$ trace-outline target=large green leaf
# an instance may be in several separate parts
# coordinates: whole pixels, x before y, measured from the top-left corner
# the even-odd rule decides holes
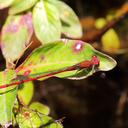
[[[33,21],[35,33],[38,39],[43,43],[48,43],[52,41],[54,41],[60,38],[61,32],[61,23],[59,17],[58,11],[54,5],[49,2],[45,0],[39,0],[39,1],[35,6],[33,10]]]
[[[4,25],[2,29],[1,44],[1,46],[2,52],[7,62],[11,62],[11,63],[20,57],[23,53],[29,42],[33,32],[32,22],[32,18],[31,13],[29,13],[22,15],[8,16],[8,17],[5,24]]]
[[[25,11],[29,9],[33,6],[34,6],[34,4],[38,1],[36,0],[19,0],[13,4],[12,5],[9,10],[9,14],[15,14]]]
[[[79,63],[86,60],[91,60],[93,55],[97,56],[98,60],[100,61],[100,63],[97,70],[106,71],[110,70],[115,67],[116,63],[112,58],[102,53],[95,50],[90,44],[83,42],[79,40],[61,40],[59,41],[53,42],[53,43],[42,46],[38,48],[34,51],[32,53],[26,60],[23,64],[16,69],[18,75],[31,76],[35,77],[40,75],[49,74],[48,77],[54,76],[58,73],[54,74],[54,73],[67,67],[69,67]],[[76,71],[77,69],[74,71],[67,71],[66,74],[61,75],[61,77],[72,76],[73,76],[80,73],[78,68],[78,71]],[[81,77],[90,75],[96,71],[94,67],[90,68],[85,70],[87,71],[81,70],[85,72],[84,73]],[[89,72],[92,71],[92,73]]]
[[[0,9],[6,8],[6,7],[10,6],[13,2],[15,0],[0,0]]]
[[[37,111],[31,110],[26,108],[22,108],[18,113],[17,117],[16,115],[16,120],[19,126],[19,128],[63,128],[61,124],[59,122],[55,121],[50,117],[43,114]]]
[[[74,11],[73,11],[71,7],[68,6],[68,5],[61,1],[57,0],[56,1],[54,0],[47,0],[52,2],[50,3],[52,3],[57,7],[59,14],[62,24],[62,34],[63,32],[66,36],[74,38],[80,38],[82,35],[82,28],[78,18]]]
[[[12,108],[14,104],[16,97],[16,93],[17,91],[16,86],[12,86],[14,87],[9,87],[2,89],[0,89],[0,104],[1,102],[0,109],[0,125],[3,125],[1,126],[6,127],[10,125],[12,120]],[[5,85],[10,83],[13,78],[15,78],[15,74],[14,71],[10,70],[6,70],[2,72],[0,72],[0,88],[1,86],[1,85]]]
[[[34,90],[34,86],[32,82],[26,82],[28,83],[24,83],[19,86],[18,93],[18,97],[20,101],[22,104],[27,106],[30,102],[33,96]]]

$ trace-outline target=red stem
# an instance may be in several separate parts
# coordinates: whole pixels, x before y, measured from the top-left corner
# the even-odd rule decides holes
[[[12,86],[21,84],[25,82],[33,81],[41,78],[52,76],[56,74],[61,73],[67,71],[77,70],[77,68],[83,69],[84,68],[88,68],[93,65],[92,61],[93,63],[93,60],[89,61],[87,60],[85,61],[84,61],[75,65],[74,65],[70,67],[65,68],[58,71],[55,71],[51,73],[46,74],[32,78],[28,77],[30,78],[20,80],[16,82],[13,82],[9,84],[4,85],[0,85],[0,89]],[[84,65],[81,67],[79,66]]]

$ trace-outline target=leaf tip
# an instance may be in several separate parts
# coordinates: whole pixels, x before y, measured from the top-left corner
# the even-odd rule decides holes
[[[100,70],[104,71],[108,71],[111,70],[116,67],[117,63],[112,57],[110,57],[107,59],[109,60],[104,63],[105,62],[101,62],[100,66]]]
[[[113,58],[109,56],[98,51],[95,51],[95,52],[99,58],[100,61],[99,68],[100,71],[107,71],[111,70],[116,67],[117,63]]]

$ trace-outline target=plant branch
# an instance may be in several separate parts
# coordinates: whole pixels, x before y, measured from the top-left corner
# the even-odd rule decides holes
[[[93,60],[88,61],[90,60],[86,60],[75,65],[62,69],[61,69],[57,71],[49,72],[43,75],[40,75],[35,77],[31,77],[27,76],[29,77],[25,76],[27,77],[23,76],[19,76],[16,78],[14,79],[18,81],[10,83],[9,84],[1,85],[0,84],[0,89],[10,87],[15,85],[19,85],[25,82],[27,82],[37,80],[43,78],[45,78],[50,77],[59,73],[66,72],[67,71],[71,71],[80,69],[89,68],[93,66],[93,65],[97,65],[95,66],[99,65],[99,60],[95,57],[97,56],[93,56],[92,59]]]
[[[120,16],[116,16],[113,20],[109,21],[106,26],[105,25],[102,29],[93,31],[86,33],[86,36],[85,36],[81,39],[85,41],[85,42],[89,42],[92,43],[100,39],[103,34],[108,30],[116,25],[120,22],[125,18],[128,16],[128,3],[125,3],[118,12],[120,11],[121,12]]]

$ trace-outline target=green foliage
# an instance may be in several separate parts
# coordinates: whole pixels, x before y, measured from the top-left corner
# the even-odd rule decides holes
[[[33,110],[37,111],[46,115],[48,115],[50,112],[50,108],[47,106],[38,102],[32,102],[34,103],[30,104],[29,108]]]
[[[103,28],[106,24],[107,23],[106,19],[102,18],[98,18],[95,22],[95,26],[98,30],[99,29]]]
[[[9,14],[14,15],[16,18],[16,14],[20,14],[22,16],[24,12],[27,13],[27,11],[33,12],[32,13],[32,20],[34,29],[36,36],[42,44],[43,43],[49,43],[54,41],[60,39],[62,33],[69,37],[78,38],[82,36],[82,29],[79,21],[78,18],[74,12],[69,6],[62,2],[58,0],[54,1],[48,0],[15,0],[10,4],[12,4],[9,9]],[[24,35],[24,33],[22,30],[19,34]],[[4,4],[3,0],[2,2],[1,0],[0,4]],[[21,26],[22,28],[22,24],[17,25],[20,27]],[[17,35],[17,38],[20,38],[20,35]],[[30,18],[26,16],[26,20]],[[11,20],[10,23],[8,20],[8,24],[11,24]],[[5,38],[3,33],[2,38]],[[8,2],[8,6],[10,5]],[[10,40],[12,39],[7,39]],[[28,22],[29,24],[29,21]],[[78,31],[75,31],[76,30]],[[29,39],[29,36],[28,37]]]
[[[111,53],[114,52],[116,52],[120,47],[120,40],[118,35],[114,29],[111,29],[109,30],[103,35],[101,39],[103,47],[104,50]]]
[[[8,87],[4,89],[0,89],[0,123],[3,127],[8,126],[11,124],[12,116],[12,108],[14,104],[16,98],[17,90],[16,86],[12,86],[14,87]],[[16,77],[13,75],[15,75],[14,71],[10,70],[6,70],[2,72],[0,72],[0,85],[5,85],[10,83],[12,78]]]
[[[66,36],[74,38],[80,38],[82,35],[82,27],[78,24],[80,24],[79,21],[78,17],[77,16],[74,12],[68,5],[61,1],[57,0],[53,1],[55,0],[51,0],[51,3],[52,1],[57,8],[59,13],[59,14],[62,25],[62,34],[63,32]],[[76,30],[78,31],[75,31]]]
[[[8,16],[8,17],[4,25],[2,30],[1,43],[1,49],[4,56],[7,62],[13,63],[16,59],[20,58],[23,53],[24,53],[24,49],[25,49],[29,42],[33,32],[32,23],[31,13],[28,13],[24,15],[18,15],[12,16],[14,15]]]
[[[34,4],[38,1],[36,0],[15,0],[17,1],[13,3],[9,10],[9,14],[13,14],[13,15],[27,10],[31,8],[33,5],[34,7]]]
[[[0,9],[6,8],[6,7],[10,6],[13,2],[15,0],[0,0]]]
[[[26,82],[28,83],[24,83],[19,86],[18,93],[18,97],[21,103],[26,106],[29,104],[33,96],[34,92],[34,86],[32,82]]]
[[[24,107],[22,107],[16,116],[16,121],[18,124],[20,128],[33,128],[31,127],[36,128],[40,128],[38,127],[45,128],[62,128],[62,126],[59,122],[55,121],[50,117],[45,115],[42,113],[35,111],[32,110]]]
[[[56,7],[54,5],[47,1],[39,0],[39,1],[35,6],[33,10],[33,21],[35,33],[38,39],[43,43],[48,43],[52,41],[54,41],[60,38],[61,34],[61,23],[59,17],[58,11]]]

